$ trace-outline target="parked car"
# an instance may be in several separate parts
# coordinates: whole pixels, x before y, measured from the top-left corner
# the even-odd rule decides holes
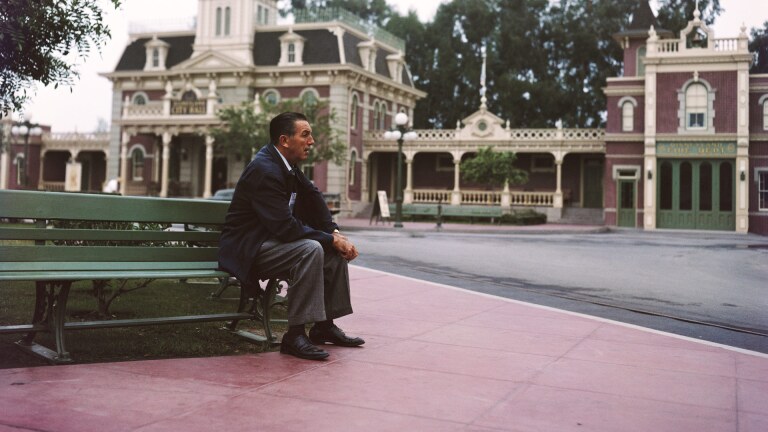
[[[222,189],[218,190],[209,198],[208,199],[214,200],[231,201],[234,192],[234,188],[229,188],[227,189]]]

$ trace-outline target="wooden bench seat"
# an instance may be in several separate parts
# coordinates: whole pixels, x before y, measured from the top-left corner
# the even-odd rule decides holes
[[[184,323],[202,321],[231,321],[226,328],[239,335],[266,345],[275,341],[270,325],[270,312],[278,288],[278,279],[270,280],[266,287],[241,287],[238,309],[233,313],[66,323],[66,304],[72,282],[83,280],[144,279],[186,279],[209,278],[228,280],[231,275],[218,269],[218,239],[229,202],[206,200],[169,199],[93,194],[1,190],[0,195],[0,281],[36,281],[36,301],[30,324],[1,326],[0,333],[28,333],[17,345],[54,363],[71,361],[64,339],[65,330],[73,329]],[[264,326],[265,336],[237,330],[240,320],[259,320]],[[56,343],[55,352],[34,342],[35,332],[53,332]],[[201,226],[202,230],[186,231],[184,225]]]

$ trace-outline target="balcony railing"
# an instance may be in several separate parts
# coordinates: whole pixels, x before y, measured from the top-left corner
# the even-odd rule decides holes
[[[342,8],[334,7],[336,8],[302,9],[294,10],[294,15],[295,23],[306,23],[329,22],[337,21],[348,25],[366,34],[371,36],[376,40],[388,45],[404,53],[406,45],[404,40],[370,23],[358,16]]]

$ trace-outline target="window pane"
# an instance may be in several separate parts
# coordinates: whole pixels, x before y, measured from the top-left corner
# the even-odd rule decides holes
[[[692,167],[690,162],[683,162],[680,166],[680,206],[679,210],[692,210]]]
[[[621,196],[620,209],[630,209],[634,208],[634,184],[630,182],[626,181],[620,182],[621,186]]]
[[[768,209],[768,170],[762,170],[758,172],[758,193],[759,209],[764,210]]]
[[[699,172],[699,209],[703,211],[712,211],[712,166],[708,161],[701,164]]]
[[[763,104],[763,128],[764,130],[768,130],[768,100],[766,100]]]
[[[672,164],[669,162],[663,162],[660,169],[660,195],[659,199],[660,201],[660,208],[663,210],[672,210],[672,190],[673,186],[672,171]]]
[[[724,162],[720,164],[719,176],[720,175],[719,181],[720,191],[719,189],[720,201],[720,211],[733,211],[733,172],[731,164],[727,162]]]
[[[630,102],[625,102],[622,106],[622,131],[632,131],[634,127],[633,122],[633,118],[634,108]]]

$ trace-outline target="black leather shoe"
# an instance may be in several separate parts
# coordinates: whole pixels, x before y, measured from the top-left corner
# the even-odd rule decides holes
[[[314,344],[321,345],[326,343],[330,343],[336,345],[348,347],[354,347],[359,346],[365,343],[364,339],[357,337],[349,337],[338,327],[334,325],[325,328],[321,328],[316,325],[309,330],[309,338]]]
[[[302,334],[296,337],[286,339],[285,334],[281,342],[280,352],[284,354],[289,354],[303,359],[314,360],[321,360],[328,357],[329,353],[313,345],[307,337],[308,336]]]

